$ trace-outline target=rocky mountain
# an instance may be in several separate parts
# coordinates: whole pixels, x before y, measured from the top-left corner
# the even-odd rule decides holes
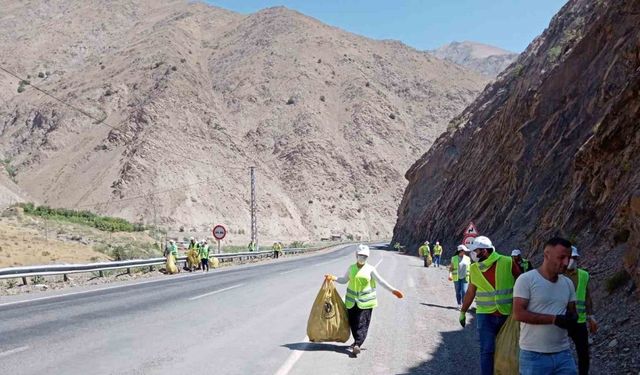
[[[450,249],[461,240],[463,230],[472,219],[482,233],[488,235],[503,253],[517,247],[522,249],[539,264],[542,258],[542,243],[554,234],[565,235],[582,249],[581,266],[591,271],[591,284],[602,329],[595,337],[595,373],[639,373],[640,361],[633,349],[640,338],[635,333],[640,325],[637,286],[640,281],[640,158],[640,56],[640,1],[597,2],[574,0],[568,2],[554,18],[546,31],[531,43],[517,61],[480,95],[478,99],[450,124],[448,130],[406,173],[409,184],[399,208],[393,239],[407,245],[415,252],[419,242],[427,238],[444,240]]]
[[[339,30],[286,8],[271,8],[246,16],[192,1],[122,0],[106,2],[95,0],[14,1],[3,1],[0,16],[0,66],[8,71],[0,71],[0,158],[9,160],[18,186],[39,203],[82,209],[176,229],[181,226],[207,231],[213,223],[227,224],[233,236],[249,236],[249,166],[256,166],[260,236],[273,239],[306,239],[344,233],[364,238],[390,236],[396,209],[405,186],[402,173],[446,128],[448,121],[470,103],[488,82],[487,78],[394,41],[375,41]]]
[[[513,53],[500,48],[480,43],[467,41],[461,42],[454,42],[447,44],[429,52],[438,58],[442,59],[464,66],[477,72],[495,78],[498,74],[504,70],[518,57],[518,53]]]

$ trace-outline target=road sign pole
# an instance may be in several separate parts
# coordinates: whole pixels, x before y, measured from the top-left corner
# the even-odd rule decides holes
[[[217,254],[221,254],[221,241],[219,240],[217,240],[218,247],[217,252]]]

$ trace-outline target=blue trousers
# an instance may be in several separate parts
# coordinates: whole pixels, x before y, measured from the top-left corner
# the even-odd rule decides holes
[[[577,375],[578,373],[574,359],[570,350],[566,350],[555,353],[540,353],[521,349],[519,359],[520,375]]]
[[[507,319],[507,316],[499,316],[488,314],[477,313],[476,315],[477,329],[479,338],[480,350],[481,375],[493,375],[494,371],[494,363],[495,341],[497,335],[500,329]]]
[[[440,255],[435,255],[434,258],[434,265],[438,267],[440,266]]]
[[[454,282],[457,304],[461,305],[468,288],[468,283],[466,279],[460,279],[462,280],[454,281]]]

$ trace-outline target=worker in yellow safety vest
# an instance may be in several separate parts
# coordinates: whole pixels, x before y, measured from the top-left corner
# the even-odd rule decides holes
[[[511,255],[512,259],[518,264],[522,273],[524,273],[532,269],[534,269],[533,268],[529,260],[522,257],[522,251],[518,249],[513,249]]]
[[[420,256],[424,258],[424,267],[428,267],[430,266],[432,261],[430,253],[429,241],[425,241],[419,248],[418,251]]]
[[[281,253],[282,251],[282,244],[279,242],[274,242],[272,246],[273,254],[274,259],[277,259]]]
[[[361,352],[361,348],[367,336],[373,308],[377,306],[376,286],[379,282],[386,289],[390,291],[398,298],[403,298],[403,293],[393,287],[381,277],[374,266],[370,265],[367,261],[370,255],[370,250],[368,246],[360,244],[357,248],[356,253],[356,263],[351,265],[343,277],[338,278],[334,275],[326,274],[325,279],[337,282],[341,284],[348,284],[345,299],[345,304],[347,308],[349,324],[354,338],[354,343],[350,346],[352,350],[353,355],[356,356]]]
[[[439,241],[437,241],[433,249],[434,256],[433,258],[434,262],[434,266],[439,267],[440,267],[440,263],[441,257],[443,250],[442,246],[440,245]]]
[[[476,308],[476,319],[480,350],[480,366],[482,375],[493,375],[494,365],[495,339],[500,329],[512,312],[512,297],[515,281],[521,272],[518,265],[514,263],[511,257],[502,255],[497,252],[490,239],[484,236],[475,237],[469,247],[471,259],[475,262],[470,265],[470,284],[464,298],[460,312],[459,321],[463,328],[466,324],[466,313],[475,298]]]
[[[576,247],[572,245],[572,251],[571,258],[565,276],[571,279],[576,289],[576,308],[578,315],[578,323],[576,328],[568,331],[569,335],[574,342],[578,357],[578,367],[580,375],[584,375],[589,373],[590,362],[589,347],[589,333],[595,334],[599,328],[593,312],[593,305],[589,291],[588,285],[590,277],[589,273],[585,270],[577,267],[579,258],[579,253]]]
[[[253,240],[249,243],[248,247],[248,251],[251,252],[256,251],[256,244]]]
[[[200,266],[199,251],[199,244],[196,242],[194,237],[191,237],[190,240],[187,251],[187,267],[190,272],[192,272]]]
[[[206,239],[204,239],[199,249],[199,254],[201,265],[202,272],[203,271],[209,272],[209,253],[210,249]]]
[[[465,245],[459,245],[457,248],[457,254],[452,257],[449,269],[449,281],[453,281],[456,296],[457,308],[461,309],[462,301],[467,291],[468,287],[469,275],[468,271],[471,264],[471,259],[464,253],[469,251]]]

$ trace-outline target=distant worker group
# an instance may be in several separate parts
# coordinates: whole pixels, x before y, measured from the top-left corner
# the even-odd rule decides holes
[[[496,340],[508,319],[513,319],[521,324],[518,342],[512,342],[509,346],[519,348],[517,373],[524,375],[543,374],[577,374],[584,375],[589,373],[589,333],[596,333],[598,328],[588,287],[590,275],[587,271],[578,267],[579,251],[570,241],[557,237],[549,239],[543,247],[543,263],[536,269],[520,249],[514,249],[509,257],[498,253],[490,239],[484,235],[474,238],[468,246],[458,245],[449,265],[449,281],[453,282],[457,306],[460,311],[459,320],[462,327],[466,326],[468,312],[475,301],[475,316],[480,352],[480,367],[482,375],[494,375],[496,350]],[[432,258],[434,266],[438,267],[443,249],[438,241],[432,251],[427,240],[418,249],[419,256],[423,258],[425,267],[430,267]],[[578,362],[577,367],[569,346],[569,339],[573,340],[577,352]]]

